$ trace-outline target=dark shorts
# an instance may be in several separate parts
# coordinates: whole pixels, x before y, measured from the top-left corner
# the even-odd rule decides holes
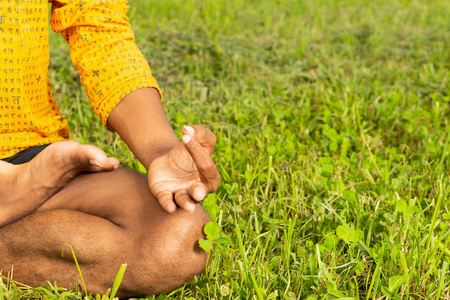
[[[26,149],[8,158],[2,159],[4,161],[17,165],[26,163],[33,159],[36,156],[50,144],[46,144],[46,145],[37,146]]]

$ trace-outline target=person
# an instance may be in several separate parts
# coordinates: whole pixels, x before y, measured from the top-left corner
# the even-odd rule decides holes
[[[71,250],[75,253],[89,294],[104,293],[110,288],[121,265],[127,263],[125,275],[117,295],[121,297],[156,294],[172,290],[204,271],[208,254],[198,247],[198,240],[203,237],[203,226],[211,220],[199,202],[218,188],[220,177],[211,155],[217,140],[211,131],[199,125],[182,126],[182,142],[177,137],[167,119],[161,104],[161,93],[147,63],[135,43],[126,15],[128,8],[125,0],[52,0],[50,25],[54,31],[61,33],[70,45],[71,57],[79,71],[80,77],[95,112],[107,128],[118,133],[139,160],[148,170],[148,176],[120,167],[118,159],[107,156],[104,151],[92,145],[82,145],[69,139],[68,123],[62,116],[52,97],[48,72],[49,61],[48,40],[48,0],[0,0],[0,261],[0,269],[3,275],[10,273],[15,281],[33,286],[51,283],[74,289],[81,281]]]

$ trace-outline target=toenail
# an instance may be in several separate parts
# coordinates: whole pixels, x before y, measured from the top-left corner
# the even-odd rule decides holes
[[[103,167],[99,162],[93,159],[92,159],[89,161],[90,165],[94,166]]]

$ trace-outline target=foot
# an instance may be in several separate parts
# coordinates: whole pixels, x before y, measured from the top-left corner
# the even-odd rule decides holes
[[[20,165],[13,165],[0,160],[0,228],[28,215],[34,211],[42,204],[67,184],[74,177],[83,172],[95,172],[112,171],[120,165],[117,159],[109,157],[100,149],[91,145],[82,145],[73,141],[61,141],[53,144],[47,147],[30,162]]]

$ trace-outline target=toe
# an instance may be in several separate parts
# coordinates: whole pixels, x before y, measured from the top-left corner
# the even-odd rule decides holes
[[[113,170],[119,166],[119,162],[116,158],[108,157],[104,151],[97,147],[90,145],[81,145],[80,149],[77,154],[78,156],[78,160],[81,162],[82,166],[88,167],[88,170],[93,171],[109,171]]]

